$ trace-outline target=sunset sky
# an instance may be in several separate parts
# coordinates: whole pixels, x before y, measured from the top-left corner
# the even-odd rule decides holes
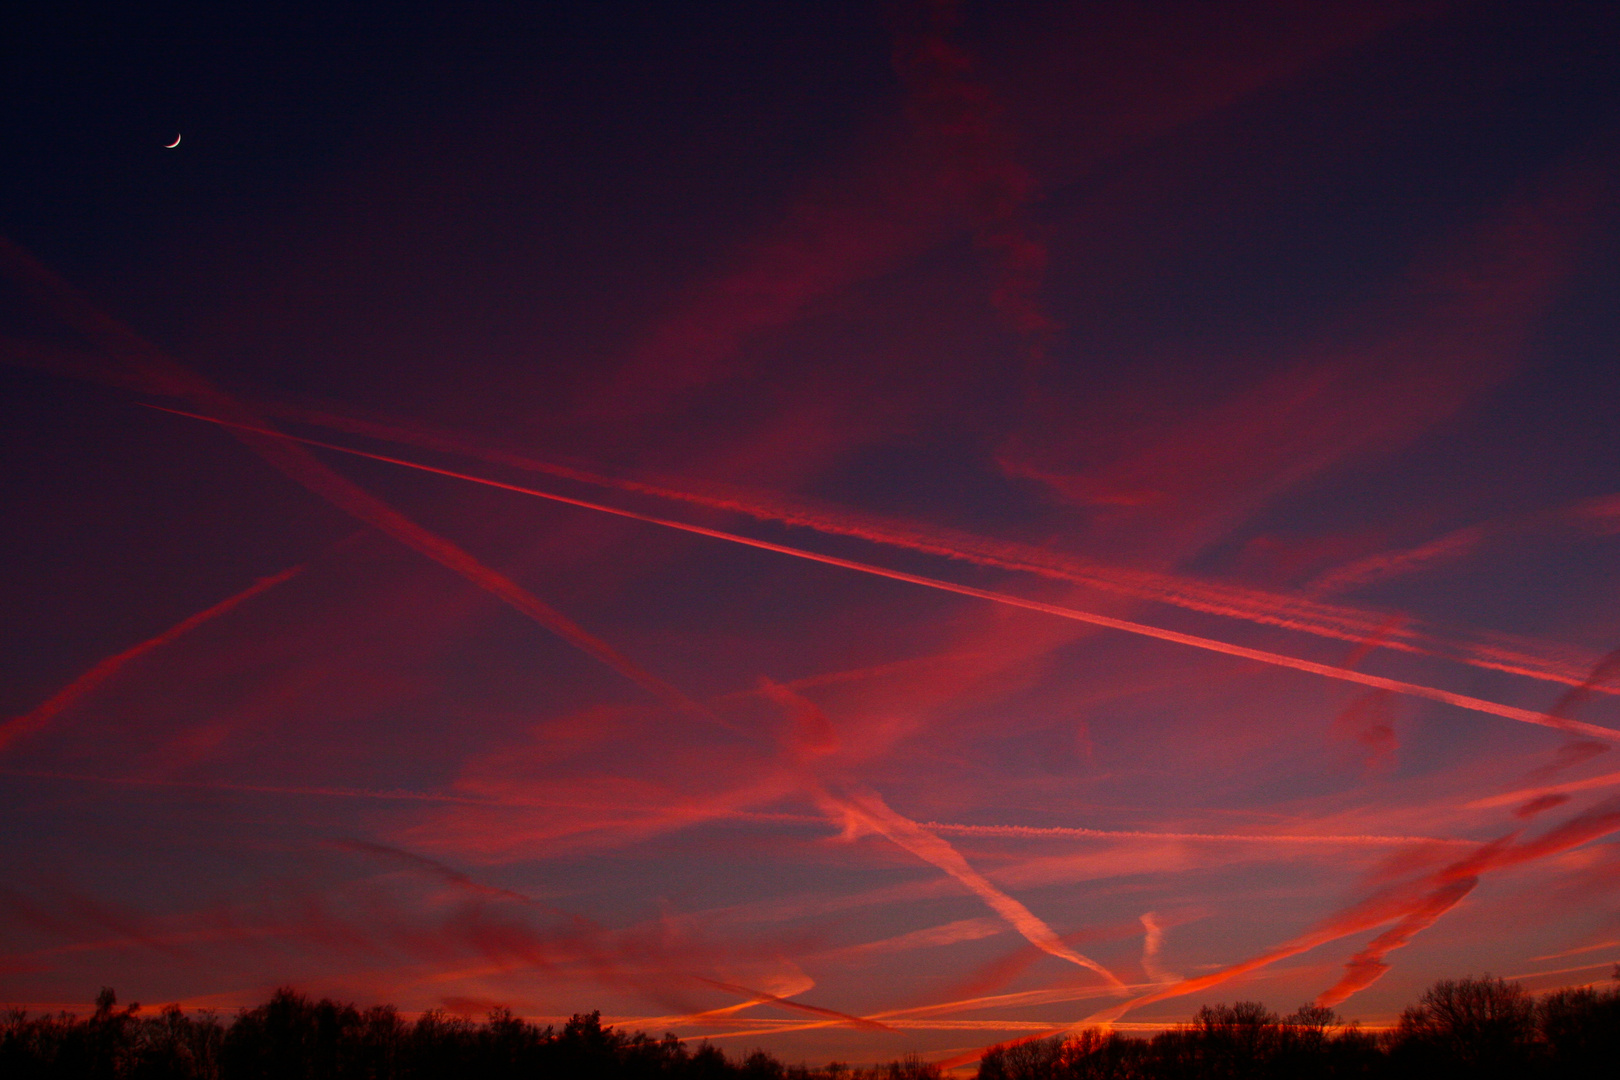
[[[896,2],[126,6],[41,5],[5,16],[0,226],[0,1004],[85,1010],[103,984],[127,1000],[234,1011],[277,988],[480,1017],[496,1004],[542,1020],[596,1008],[615,1023],[813,1062],[924,1055],[959,1064],[990,1043],[1105,1021],[1143,1031],[1217,1001],[1316,1002],[1383,1024],[1436,978],[1490,972],[1539,988],[1606,980],[1620,950],[1620,72],[1620,8],[1608,3]]]

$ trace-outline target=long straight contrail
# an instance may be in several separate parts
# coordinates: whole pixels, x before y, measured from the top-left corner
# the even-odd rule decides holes
[[[1106,592],[1342,641],[1375,642],[1372,647],[1445,658],[1481,668],[1572,686],[1580,684],[1583,661],[1549,655],[1539,643],[1501,640],[1456,642],[1439,638],[1390,615],[1304,597],[1104,564],[1026,544],[878,517],[841,508],[810,505],[758,493],[713,493],[618,476],[487,447],[441,432],[284,406],[266,406],[271,413],[301,423],[462,456],[581,483],[734,513],[760,520],[1011,571],[1029,573]],[[1618,689],[1601,684],[1592,688],[1601,693],[1620,693]]]
[[[1557,784],[1523,788],[1473,801],[1465,805],[1465,809],[1485,809],[1522,802],[1552,794],[1564,794],[1610,786],[1620,785],[1620,772],[1612,772],[1589,778]]]
[[[1069,827],[1040,827],[1009,825],[974,825],[931,822],[918,823],[923,827],[940,834],[1013,838],[1097,839],[1132,839],[1230,843],[1292,844],[1342,846],[1398,846],[1431,845],[1475,846],[1475,842],[1466,839],[1431,837],[1411,835],[1353,834],[1269,834],[1160,832],[1136,830],[1109,830]]]
[[[820,553],[523,486],[322,441],[276,432],[274,437],[397,466],[561,503],[833,566],[1042,613],[1123,632],[1437,702],[1471,711],[1620,743],[1620,731],[1430,687],[1145,624]],[[230,427],[245,426],[240,422],[175,409],[159,410]]]
[[[208,622],[229,612],[248,600],[300,574],[306,567],[302,564],[258,580],[249,587],[185,619],[159,634],[100,661],[29,712],[0,723],[0,751],[16,739],[43,727],[63,711],[105,683],[124,667],[141,656],[164,646]]]
[[[0,769],[0,774],[28,778],[133,787],[150,787],[219,792],[230,792],[308,797],[461,804],[480,806],[501,806],[518,804],[444,793],[314,786],[295,786],[235,783],[220,781],[191,781],[135,776],[112,776],[45,770]]]
[[[1003,838],[1108,839],[1235,844],[1398,847],[1427,846],[1477,846],[1476,842],[1464,838],[1376,834],[1276,834],[1160,832],[1144,830],[1104,830],[1091,828],[970,825],[925,821],[914,824],[937,835],[985,836]],[[260,794],[363,800],[441,803],[491,808],[573,807],[578,804],[536,799],[485,797],[430,791],[371,789],[322,786],[292,786],[83,774],[50,770],[0,769],[0,774],[42,779],[124,786],[157,787]],[[757,813],[739,810],[728,815],[735,820],[812,824],[826,821],[823,815]],[[1529,789],[1495,799],[1468,804],[1469,809],[1515,802],[1547,789]],[[1596,782],[1578,782],[1560,787],[1560,791],[1620,784],[1620,772],[1596,778]]]

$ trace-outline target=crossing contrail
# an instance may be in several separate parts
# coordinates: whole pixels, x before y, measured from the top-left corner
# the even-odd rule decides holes
[[[218,417],[172,409],[159,410],[230,427],[249,426],[258,433],[366,459],[561,503],[854,571],[1042,613],[1118,631],[1445,704],[1466,710],[1620,743],[1620,731],[1426,686],[1104,615],[820,553],[484,477],[317,440],[258,428]]]
[[[1457,641],[1436,636],[1398,616],[1305,597],[1107,564],[1031,545],[755,492],[694,490],[665,481],[634,479],[484,446],[455,435],[398,423],[385,423],[281,405],[264,406],[273,415],[309,425],[447,453],[599,487],[709,508],[778,524],[1071,583],[1104,592],[1336,640],[1356,642],[1369,653],[1373,648],[1440,657],[1480,668],[1571,686],[1581,685],[1585,658],[1554,654],[1543,643],[1499,638]],[[1604,693],[1620,692],[1601,683],[1591,689]]]
[[[836,809],[859,826],[882,835],[898,846],[942,870],[976,895],[1035,947],[1048,954],[1099,974],[1115,989],[1125,991],[1125,985],[1103,965],[1071,948],[1042,920],[1019,901],[998,888],[970,865],[954,847],[917,823],[892,810],[876,793],[868,792],[852,795],[823,790],[819,793],[836,805]]]
[[[730,993],[737,994],[749,999],[748,1005],[767,1003],[821,1017],[831,1018],[832,1022],[866,1030],[893,1032],[894,1028],[875,1020],[805,1003],[743,986],[700,976],[693,976],[700,981]]]

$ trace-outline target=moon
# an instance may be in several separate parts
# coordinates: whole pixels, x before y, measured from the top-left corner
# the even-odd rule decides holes
[[[177,147],[181,141],[181,137],[178,133],[173,143],[165,144],[165,148],[173,149]]]

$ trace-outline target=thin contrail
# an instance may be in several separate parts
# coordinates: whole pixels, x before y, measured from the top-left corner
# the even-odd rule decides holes
[[[350,851],[379,857],[404,864],[416,870],[478,895],[515,902],[554,914],[562,913],[560,909],[525,894],[502,887],[489,885],[437,860],[397,847],[357,838],[339,838],[327,842],[331,846]]]
[[[890,579],[1048,614],[1066,619],[1347,682],[1448,704],[1462,709],[1620,743],[1620,731],[1421,685],[1135,622],[833,556],[487,478],[307,438],[276,432],[274,437],[381,462],[596,511]],[[229,427],[246,427],[268,434],[264,429],[217,417],[171,409],[161,410]]]
[[[1335,846],[1473,846],[1477,842],[1459,838],[1372,834],[1219,834],[1052,827],[966,825],[928,821],[914,823],[936,834],[1017,838],[1130,839],[1221,843],[1308,844]],[[320,786],[297,786],[96,775],[50,770],[0,769],[0,774],[31,778],[114,785],[309,797],[455,804],[490,808],[579,807],[587,805],[544,800],[475,796],[441,792]],[[764,813],[738,810],[727,816],[732,820],[818,824],[826,821],[822,815]],[[1601,783],[1577,782],[1562,789],[1581,788],[1620,784],[1620,773],[1598,778]],[[1514,793],[1509,796],[1467,805],[1471,808],[1523,800],[1525,793]]]
[[[1010,1028],[1002,1021],[922,1020],[928,1014],[959,1012],[997,1007],[1024,1007],[1034,1005],[1069,1003],[1107,996],[1114,991],[1106,987],[1064,987],[962,999],[948,1002],[871,1013],[864,1018],[885,1023],[897,1029],[1036,1030],[1049,1034],[1054,1030],[1050,1023],[1013,1021]],[[798,1022],[786,1021],[772,1026],[771,1031],[782,1033],[821,1029],[836,1026],[836,1021]],[[708,1038],[731,1038],[768,1033],[757,1019],[760,1029],[708,1036]],[[1129,984],[1131,990],[1148,989],[1154,984]],[[1144,1029],[1157,1030],[1164,1025],[1140,1025]],[[1118,1028],[1127,1029],[1137,1025],[1117,1024]]]
[[[1604,960],[1596,963],[1574,967],[1537,972],[1530,972],[1504,976],[1510,980],[1515,980],[1568,974],[1576,972],[1589,971],[1599,968],[1611,967],[1620,961],[1614,960]]]
[[[510,801],[502,802],[481,798],[429,792],[310,786],[287,786],[204,781],[189,781],[159,778],[109,776],[48,770],[0,769],[0,774],[30,778],[106,784],[117,786],[153,787],[260,794],[394,801],[450,803],[483,806],[499,806],[514,805]]]
[[[1223,843],[1308,844],[1340,846],[1400,846],[1444,844],[1473,846],[1476,842],[1464,839],[1403,835],[1355,834],[1224,834],[1144,831],[1140,830],[1107,830],[1072,827],[1039,827],[1008,825],[974,825],[922,822],[922,826],[940,834],[1018,838],[1084,838],[1167,840]]]
[[[158,635],[100,661],[29,712],[0,723],[0,752],[18,738],[42,728],[63,711],[105,683],[124,667],[139,657],[164,646],[206,623],[229,612],[246,601],[300,574],[306,567],[302,564],[258,580],[249,587],[183,620]]]
[[[700,981],[722,990],[752,999],[748,1004],[773,1004],[781,1007],[827,1018],[836,1023],[866,1030],[893,1032],[894,1028],[878,1021],[855,1015],[795,1001],[791,999],[748,988],[744,986],[723,982],[702,976],[693,976]]]
[[[1465,805],[1465,809],[1484,809],[1517,803],[1549,794],[1564,794],[1620,784],[1620,772],[1613,772],[1589,778],[1558,784],[1525,788],[1473,801]]]
[[[1021,543],[877,517],[838,507],[813,506],[755,493],[712,494],[659,483],[621,477],[482,446],[453,435],[279,405],[266,407],[276,415],[311,425],[462,456],[572,481],[745,515],[756,519],[1011,571],[1029,573],[1112,593],[1337,640],[1361,642],[1376,638],[1376,648],[1442,657],[1477,667],[1572,686],[1581,683],[1580,661],[1531,653],[1538,643],[1448,641],[1420,630],[1396,616],[1298,596],[1109,565]],[[1620,693],[1615,687],[1597,686],[1599,693]]]

